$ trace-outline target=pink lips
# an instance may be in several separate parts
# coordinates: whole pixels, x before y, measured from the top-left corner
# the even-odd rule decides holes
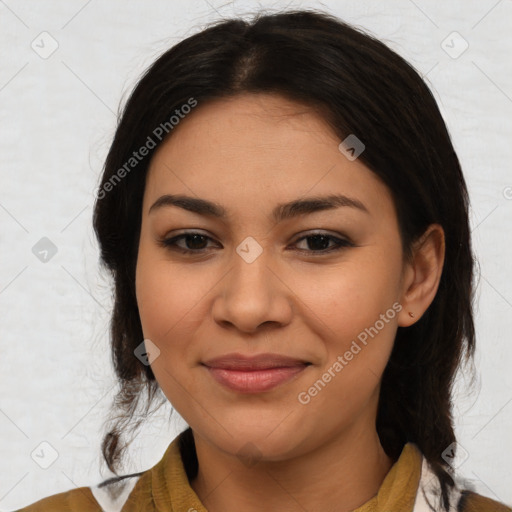
[[[209,360],[203,363],[215,380],[232,390],[243,393],[255,393],[267,391],[287,381],[304,370],[311,363],[275,354],[262,354],[250,357],[239,354],[230,354]]]

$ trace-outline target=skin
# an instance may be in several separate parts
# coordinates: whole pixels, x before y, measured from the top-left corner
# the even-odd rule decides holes
[[[431,225],[415,248],[413,261],[404,262],[394,203],[387,187],[357,159],[351,162],[338,150],[339,139],[313,109],[273,94],[242,95],[199,105],[178,125],[152,158],[145,188],[136,278],[137,299],[144,334],[161,352],[150,365],[165,395],[193,430],[199,465],[199,475],[190,484],[210,512],[323,510],[352,511],[374,497],[394,461],[382,450],[375,425],[381,376],[389,358],[398,326],[407,327],[419,319],[436,295],[444,258],[444,234],[440,225]],[[201,362],[233,351],[249,355],[271,352],[310,361],[311,365],[289,381],[263,393],[243,394],[226,389],[212,378]],[[377,322],[396,302],[403,307],[364,347],[307,405],[299,402],[297,396],[311,387],[351,345],[360,333]],[[364,202],[369,214],[349,206],[320,211],[274,223],[270,214],[278,203],[335,193],[344,194]],[[218,202],[228,211],[225,219],[210,218],[172,205],[149,211],[152,204],[163,194],[182,194]],[[199,252],[189,255],[159,245],[158,240],[183,234],[184,230],[198,231],[210,238],[176,242],[179,246]],[[320,231],[355,244],[322,254],[321,249],[337,246],[330,238],[322,245],[301,237]],[[235,249],[250,235],[261,245],[262,253],[250,264]]]

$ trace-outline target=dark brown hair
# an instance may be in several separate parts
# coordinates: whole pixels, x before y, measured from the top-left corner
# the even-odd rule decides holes
[[[161,55],[142,76],[124,107],[107,157],[94,210],[94,228],[100,245],[102,262],[114,279],[114,307],[111,322],[112,361],[120,386],[112,411],[113,426],[104,437],[101,451],[109,468],[116,473],[128,443],[122,439],[128,430],[134,431],[147,415],[132,421],[135,409],[145,390],[148,408],[159,388],[150,366],[142,364],[133,352],[143,339],[135,292],[135,274],[145,180],[151,157],[162,141],[107,191],[106,186],[139,148],[147,144],[148,137],[193,97],[200,105],[210,100],[245,93],[274,93],[317,108],[341,140],[353,133],[367,146],[359,159],[387,185],[395,203],[405,260],[410,258],[413,245],[431,223],[439,223],[444,228],[446,245],[444,266],[437,294],[424,315],[409,328],[398,328],[393,350],[382,379],[376,426],[382,445],[389,456],[396,460],[406,442],[415,442],[437,474],[443,489],[442,502],[446,508],[448,487],[453,484],[450,468],[441,454],[455,439],[452,414],[452,387],[457,368],[473,357],[475,338],[473,318],[473,261],[468,217],[469,199],[461,168],[446,126],[431,91],[414,68],[382,42],[328,14],[304,9],[272,14],[258,13],[250,22],[241,19],[223,20],[184,40]]]

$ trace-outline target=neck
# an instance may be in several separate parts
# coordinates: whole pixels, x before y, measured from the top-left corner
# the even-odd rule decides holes
[[[199,468],[197,476],[190,484],[209,512],[233,512],[241,510],[248,512],[267,510],[294,511],[298,509],[349,512],[361,506],[377,494],[381,484],[394,462],[386,455],[375,430],[362,430],[358,424],[354,424],[351,430],[322,444],[314,451],[283,461],[259,461],[254,467],[246,467],[234,456],[228,455],[196,436],[196,449]]]

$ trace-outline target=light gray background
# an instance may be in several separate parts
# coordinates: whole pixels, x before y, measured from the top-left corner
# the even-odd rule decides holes
[[[478,380],[472,390],[467,380],[459,380],[455,411],[460,454],[468,453],[458,469],[483,494],[512,504],[512,374],[510,367],[512,360],[512,279],[510,223],[512,211],[512,71],[512,0],[445,1],[408,0],[307,2],[135,1],[68,0],[40,2],[0,0],[0,149],[0,309],[1,346],[0,369],[0,511],[12,510],[41,498],[79,486],[95,484],[111,475],[99,471],[100,432],[115,386],[110,361],[107,332],[111,302],[108,280],[98,272],[98,251],[91,225],[93,195],[116,124],[115,113],[144,69],[166,48],[221,16],[243,15],[260,7],[320,7],[373,32],[411,62],[426,77],[439,102],[465,172],[472,203],[471,219],[474,248],[481,265],[476,308]],[[164,409],[145,427],[133,448],[128,472],[147,469],[156,463],[183,423],[166,421],[169,409]],[[44,263],[31,250],[42,237],[50,238],[58,252]],[[47,470],[37,463],[50,462],[53,448],[59,456]],[[53,44],[59,46],[49,57]]]

